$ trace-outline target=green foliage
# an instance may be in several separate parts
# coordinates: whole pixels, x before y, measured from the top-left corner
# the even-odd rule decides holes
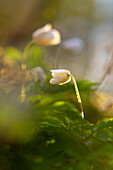
[[[11,65],[15,65],[15,67],[18,63],[18,66],[21,62],[22,56],[22,52],[18,49],[14,47],[10,46],[5,48],[3,53],[5,62],[10,65],[13,66]]]
[[[10,47],[12,46],[5,48],[4,55],[8,57],[9,57],[9,59],[17,60],[21,61],[21,58],[22,54],[20,50],[15,47]]]
[[[80,109],[76,99],[74,88],[72,84],[67,84],[63,86],[53,85],[55,86],[49,84],[49,78],[42,87],[39,81],[35,82],[31,87],[29,84],[25,86],[26,92],[26,97],[25,101],[21,104],[19,97],[21,86],[20,86],[12,92],[7,95],[6,94],[1,98],[0,111],[0,169],[3,170],[26,170],[24,169],[31,170],[58,170],[100,170],[113,169],[113,118],[105,118],[100,121],[94,121],[97,123],[93,124],[86,120],[93,113],[93,115],[100,114],[100,112],[91,104],[90,100],[91,94],[94,94],[95,90],[92,88],[97,84],[86,81],[82,81],[78,82],[79,91],[82,97],[84,112],[85,110],[85,119],[81,119]],[[30,69],[36,67],[37,65],[45,67],[43,59],[41,50],[39,47],[33,46],[31,50],[27,60],[27,64]],[[13,48],[13,51],[11,49],[7,51],[13,58],[14,51],[17,52],[17,56],[21,54]],[[95,116],[91,118],[95,120]],[[19,59],[18,57],[14,57]],[[47,75],[48,77],[51,75]]]
[[[26,63],[29,69],[31,69],[38,66],[43,67],[44,67],[44,60],[42,59],[46,56],[44,56],[45,54],[42,48],[37,46],[38,45],[33,45],[30,50],[29,53],[28,57],[27,58]]]

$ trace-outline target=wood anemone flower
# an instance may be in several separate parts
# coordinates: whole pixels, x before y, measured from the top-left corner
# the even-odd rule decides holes
[[[34,32],[33,31],[32,37],[34,41],[35,41],[37,45],[42,46],[48,46],[57,45],[61,43],[61,36],[59,31],[55,29],[52,29],[52,25],[51,24],[47,24],[43,27],[38,29]]]
[[[71,74],[69,70],[63,69],[56,69],[54,70],[50,70],[52,73],[53,78],[50,80],[50,83],[53,84],[57,84],[62,85],[69,82],[70,80],[71,82]]]
[[[74,77],[69,70],[65,69],[57,69],[53,70],[50,70],[52,73],[53,78],[50,80],[50,83],[53,84],[57,84],[62,85],[67,83],[72,80],[74,85],[77,98],[78,102],[79,103],[80,103],[81,110],[81,114],[82,118],[84,118],[84,114],[83,109],[82,102],[79,92],[76,81]]]

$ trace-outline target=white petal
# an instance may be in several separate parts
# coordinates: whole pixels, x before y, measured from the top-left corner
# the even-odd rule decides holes
[[[50,81],[50,83],[54,84],[58,84],[63,82],[64,77],[57,76],[59,77],[53,77]]]
[[[61,43],[61,36],[59,32],[60,31],[55,30],[57,29],[52,29],[51,31],[51,35],[54,37],[51,39],[51,45],[56,45],[60,43]]]
[[[56,73],[61,73],[59,72],[67,73],[71,75],[70,71],[66,69],[56,69],[54,70],[50,70],[51,72]]]
[[[64,76],[71,75],[70,71],[65,69],[57,69],[53,70],[50,70],[52,73],[53,78],[55,76]]]
[[[53,36],[50,32],[42,32],[35,37],[34,38],[35,41],[38,45],[43,46],[47,46],[51,45],[51,41],[54,37]]]
[[[52,78],[50,81],[51,84],[59,84],[59,81],[56,79]]]
[[[36,30],[32,35],[32,36],[34,40],[38,45],[45,46],[56,45],[60,43],[61,41],[61,36],[59,32],[60,31],[55,30],[57,29],[52,29],[52,25],[50,24],[49,24],[45,25],[45,26],[41,28]]]
[[[33,32],[32,36],[34,37],[32,38],[36,38],[36,36],[37,36],[41,33],[47,32],[51,30],[52,29],[52,25],[50,24],[46,24],[44,27],[40,28]]]
[[[50,83],[53,84],[57,84],[62,85],[69,82],[71,80],[71,76],[67,77],[68,76],[56,76],[50,80]]]
[[[44,32],[50,31],[52,29],[52,25],[50,24],[46,24],[45,26],[41,28]]]
[[[68,83],[70,80],[71,82],[71,76],[69,76],[68,80],[64,82],[58,84],[61,85]]]
[[[49,70],[54,73],[61,72],[65,72],[67,70],[65,69],[57,69],[53,70]]]

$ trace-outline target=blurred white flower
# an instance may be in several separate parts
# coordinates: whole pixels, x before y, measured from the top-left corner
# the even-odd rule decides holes
[[[71,82],[71,74],[69,70],[63,69],[56,69],[54,70],[50,70],[52,73],[53,78],[50,80],[50,83],[53,84],[57,84],[62,85],[69,82],[70,80]]]
[[[85,46],[85,44],[83,40],[79,38],[75,38],[77,37],[70,39],[66,40],[62,43],[62,47],[64,50],[68,50],[73,51],[78,54],[82,52]]]
[[[52,25],[51,24],[47,24],[43,27],[38,29],[34,32],[33,32],[32,36],[33,40],[38,44],[36,45],[45,46],[58,45],[61,41],[61,37],[60,32],[55,29],[52,29]]]
[[[46,79],[46,76],[42,68],[40,67],[36,67],[34,68],[30,71],[32,78],[35,82],[39,80],[40,80],[40,85],[43,85]]]

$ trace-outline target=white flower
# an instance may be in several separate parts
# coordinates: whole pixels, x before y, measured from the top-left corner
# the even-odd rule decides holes
[[[74,83],[76,95],[77,97],[78,103],[80,103],[81,113],[82,118],[84,118],[84,114],[83,109],[82,102],[79,92],[76,81],[74,77],[70,72],[69,70],[65,69],[57,69],[53,70],[50,70],[52,73],[53,78],[50,80],[50,83],[53,84],[57,84],[62,85],[69,82],[69,80],[70,82],[72,77],[73,84]]]
[[[36,30],[32,35],[32,37],[37,44],[37,45],[44,46],[58,45],[61,41],[61,36],[59,32],[60,31],[55,30],[57,29],[52,29],[52,25],[50,24],[46,24],[45,26]]]
[[[64,50],[68,50],[77,53],[75,54],[80,54],[83,50],[85,46],[85,44],[83,40],[79,38],[76,37],[71,39],[66,40],[62,43],[62,47]]]
[[[71,74],[69,70],[63,69],[56,69],[54,70],[50,70],[52,73],[53,78],[50,80],[50,83],[53,84],[57,84],[62,85],[69,82],[70,80],[71,82]]]

